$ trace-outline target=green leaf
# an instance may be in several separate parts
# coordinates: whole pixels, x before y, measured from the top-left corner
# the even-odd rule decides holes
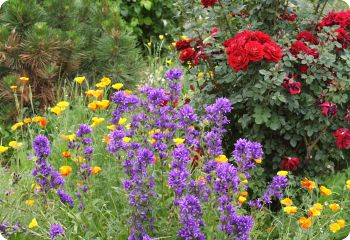
[[[152,2],[148,0],[141,0],[140,5],[144,7],[145,9],[150,10],[151,10],[152,6]]]
[[[281,126],[281,124],[278,116],[277,115],[273,115],[270,121],[270,126],[269,126],[272,130],[276,130],[280,128]]]
[[[254,108],[254,112],[253,116],[255,120],[255,123],[258,124],[267,123],[269,119],[271,116],[270,110],[267,108],[263,108],[262,106],[258,105]]]

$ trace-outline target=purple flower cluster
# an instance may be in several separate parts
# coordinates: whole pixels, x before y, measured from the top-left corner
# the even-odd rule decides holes
[[[269,204],[271,203],[271,199],[274,197],[280,200],[283,198],[283,189],[287,187],[288,185],[288,178],[285,176],[277,175],[275,176],[274,176],[268,188],[262,197],[262,199],[265,203]]]
[[[255,160],[260,159],[262,159],[264,153],[263,152],[262,146],[261,144],[257,142],[253,142],[245,139],[238,139],[234,146],[234,150],[232,154],[232,155],[236,161],[237,164],[242,173],[244,173],[248,179],[250,177],[249,172],[255,165]]]
[[[229,123],[229,121],[225,114],[229,113],[233,110],[232,104],[229,99],[225,98],[220,98],[216,99],[215,103],[206,107],[205,110],[206,112],[205,119],[216,124],[217,125],[221,126]]]
[[[181,197],[183,194],[186,188],[187,188],[188,182],[189,173],[187,169],[187,163],[189,162],[190,158],[190,153],[188,149],[186,148],[185,144],[182,144],[178,146],[173,150],[173,161],[171,166],[171,170],[169,173],[168,183],[170,187],[174,190],[177,198]]]
[[[67,194],[62,189],[58,189],[64,186],[64,178],[60,175],[58,171],[53,170],[52,166],[45,159],[50,155],[51,151],[50,147],[50,143],[46,136],[42,135],[38,135],[34,140],[32,146],[35,152],[35,156],[37,157],[36,166],[32,173],[40,187],[40,191],[47,193],[51,189],[57,189],[57,193],[64,204],[69,204],[70,208],[74,208],[74,203],[71,197]]]
[[[21,224],[17,223],[13,225],[12,225],[8,223],[0,223],[0,234],[1,234],[6,237],[9,237],[14,234],[22,232],[25,232],[26,230]]]
[[[35,168],[32,173],[40,187],[40,191],[45,192],[49,191],[52,187],[54,189],[60,187],[64,185],[64,180],[60,174],[57,171],[53,170],[52,166],[45,160],[51,153],[50,145],[49,141],[46,136],[42,135],[38,135],[34,140],[32,146],[35,152],[35,156],[37,157],[36,164]]]
[[[83,161],[78,160],[80,161],[76,162],[80,165],[79,172],[80,176],[83,183],[79,190],[76,193],[81,202],[79,204],[79,208],[82,209],[84,208],[84,202],[83,204],[84,199],[82,199],[82,193],[87,192],[88,188],[87,186],[89,177],[92,173],[91,171],[91,167],[89,164],[92,158],[94,151],[93,144],[93,140],[89,137],[87,135],[91,134],[93,131],[92,127],[86,124],[80,124],[78,128],[75,133],[77,138],[69,142],[68,147],[73,150],[74,149],[77,151],[73,155],[78,159],[83,159]],[[62,202],[68,204],[72,207],[74,204],[73,199],[63,191],[60,191],[59,195]]]
[[[214,104],[210,105],[205,108],[206,114],[203,118],[203,123],[207,122],[211,125],[213,125],[211,131],[205,133],[204,140],[207,146],[208,151],[210,156],[214,158],[219,155],[221,155],[223,151],[222,148],[222,136],[226,131],[224,128],[225,125],[229,123],[229,121],[225,114],[230,113],[233,108],[231,102],[225,98],[218,98]]]
[[[237,170],[232,164],[228,163],[218,163],[216,169],[216,179],[214,179],[213,189],[220,195],[224,195],[228,196],[230,200],[232,200],[231,196],[232,193],[237,192],[240,181]]]
[[[225,194],[219,198],[219,212],[221,212],[219,229],[225,233],[230,239],[245,240],[249,240],[249,235],[251,230],[253,226],[253,219],[249,216],[244,216],[238,215],[235,208],[230,200],[229,200]]]
[[[111,98],[113,102],[117,105],[116,109],[113,113],[112,123],[117,123],[118,121],[121,117],[122,113],[127,112],[137,107],[137,105],[139,102],[140,101],[137,96],[128,93],[124,91],[118,91],[114,93]]]
[[[75,207],[74,206],[74,202],[73,198],[64,191],[65,190],[60,189],[56,191],[58,192],[57,193],[60,198],[61,202],[64,204],[70,205],[68,206],[71,208]]]
[[[57,237],[65,234],[65,232],[61,225],[62,224],[53,224],[52,226],[51,224],[50,231],[50,238],[52,239],[56,239]]]
[[[181,221],[183,228],[178,232],[178,236],[185,240],[202,240],[206,239],[204,234],[201,231],[201,227],[205,225],[202,219],[202,210],[199,199],[192,195],[187,195],[180,199],[179,204],[180,213]]]
[[[132,210],[130,220],[130,234],[129,239],[151,239],[150,234],[153,228],[152,203],[155,195],[155,181],[150,169],[160,166],[162,177],[166,174],[168,164],[171,160],[170,170],[168,172],[168,184],[175,194],[174,204],[179,209],[182,226],[177,235],[183,239],[205,239],[205,235],[200,230],[204,226],[201,202],[216,201],[220,215],[220,224],[219,229],[225,233],[229,239],[248,239],[254,222],[251,217],[238,214],[236,209],[242,205],[236,203],[238,194],[242,189],[246,189],[246,185],[241,184],[242,173],[249,177],[249,172],[255,165],[255,160],[263,157],[262,147],[259,143],[241,139],[235,144],[233,154],[238,165],[213,160],[223,154],[222,141],[223,134],[226,132],[225,127],[229,122],[227,115],[233,108],[231,102],[225,98],[219,98],[211,105],[205,108],[206,113],[202,118],[198,117],[191,105],[181,102],[179,95],[183,87],[179,80],[183,74],[181,69],[171,69],[165,75],[168,85],[168,93],[166,87],[158,88],[148,86],[140,87],[138,96],[133,95],[126,91],[118,91],[112,95],[112,101],[117,105],[113,115],[112,123],[116,123],[125,115],[130,116],[130,128],[119,124],[108,136],[109,140],[107,148],[110,152],[116,155],[119,161],[123,157],[122,165],[127,178],[122,181],[124,189],[128,192],[129,204]],[[174,148],[173,139],[181,137],[185,139],[184,144],[177,144]],[[195,181],[193,177],[200,172],[205,175]],[[272,192],[276,195],[277,187],[269,192],[269,197]],[[199,131],[197,126],[203,127],[205,131]],[[125,137],[132,138],[132,141],[125,141]]]
[[[123,166],[125,171],[128,175],[129,179],[123,181],[124,189],[129,192],[129,203],[132,207],[133,211],[131,218],[129,222],[131,226],[131,234],[128,239],[143,239],[146,237],[150,238],[147,234],[147,230],[151,228],[153,220],[151,213],[152,213],[151,205],[150,203],[154,194],[153,190],[155,185],[153,177],[148,173],[148,166],[154,163],[155,156],[151,151],[145,148],[139,148],[135,155],[132,150],[127,153],[129,158],[124,161]]]
[[[182,70],[180,69],[182,68],[174,68],[169,70],[165,73],[165,77],[169,80],[176,80],[181,79],[181,78],[183,74]]]

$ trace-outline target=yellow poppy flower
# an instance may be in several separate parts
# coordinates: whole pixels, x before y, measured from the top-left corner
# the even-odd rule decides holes
[[[215,158],[215,162],[216,161],[220,163],[227,163],[228,162],[228,158],[224,155],[219,155],[219,156]]]
[[[105,88],[107,85],[104,83],[100,82],[100,83],[95,84],[95,87],[100,88]]]
[[[312,223],[312,219],[308,218],[302,217],[297,221],[299,225],[302,229],[307,229],[311,227]]]
[[[329,205],[329,208],[334,212],[336,212],[340,210],[341,208],[339,204],[333,203]]]
[[[347,180],[346,183],[346,187],[349,191],[350,189],[350,180]]]
[[[239,196],[238,201],[241,205],[242,204],[247,201],[246,197],[242,196]]]
[[[105,84],[106,86],[111,84],[111,79],[107,77],[104,77],[100,79],[100,82]]]
[[[318,210],[323,210],[323,208],[322,204],[318,203],[316,203],[312,206]]]
[[[279,171],[278,170],[277,175],[282,176],[288,176],[288,171]]]
[[[321,186],[320,189],[321,194],[324,195],[328,196],[332,194],[332,191],[326,187],[325,186]]]
[[[38,227],[38,223],[36,219],[37,218],[33,218],[30,223],[28,227],[29,227],[29,229],[35,228]]]
[[[185,139],[181,138],[174,138],[173,141],[176,145],[179,145],[184,143],[185,141]]]
[[[127,121],[127,119],[125,118],[120,118],[118,122],[119,125],[124,125]]]
[[[68,166],[64,165],[66,166],[61,166],[59,169],[60,174],[63,176],[69,176],[72,171],[72,168],[69,166]]]
[[[34,206],[35,202],[34,200],[30,199],[29,199],[25,201],[25,205],[29,207],[30,207]]]
[[[109,125],[108,124],[107,129],[114,131],[112,130],[115,130],[115,127],[117,126],[113,125]]]
[[[311,193],[313,189],[316,188],[316,183],[313,181],[309,180],[306,178],[305,177],[305,181],[301,181],[301,186],[307,188]]]
[[[14,91],[18,90],[17,89],[17,86],[13,85],[15,86],[10,86],[10,89]]]
[[[329,226],[330,231],[333,231],[331,232],[335,233],[341,229],[341,228],[339,224],[335,222],[336,223],[331,223]]]
[[[94,101],[88,104],[88,108],[94,111],[97,110],[98,106],[97,101]]]
[[[15,149],[18,149],[22,147],[23,143],[22,143],[15,141],[10,141],[9,144],[9,146]]]
[[[280,201],[281,203],[282,204],[286,206],[290,206],[293,205],[293,201],[289,198],[285,198]]]
[[[36,122],[35,123],[39,122],[44,118],[40,116],[36,116],[32,118],[32,122]]]
[[[30,81],[29,80],[29,78],[27,77],[20,77],[20,80],[24,82]]]
[[[122,138],[123,142],[128,143],[131,141],[131,138],[127,137],[123,137],[123,140]]]
[[[74,80],[76,82],[79,84],[82,84],[85,80],[85,76],[78,76],[80,77],[75,77]]]
[[[25,124],[22,122],[17,122],[19,123],[15,123],[15,124],[11,126],[11,130],[14,131],[18,129],[19,128]]]
[[[57,103],[56,106],[63,108],[65,108],[69,106],[70,105],[69,102],[65,101],[61,101]]]
[[[110,101],[108,100],[101,100],[103,101],[98,101],[96,102],[97,106],[104,110],[108,108],[110,104]]]
[[[105,119],[104,118],[94,117],[92,119],[93,123],[92,123],[91,127],[95,127],[103,122],[104,122]]]
[[[96,166],[92,167],[91,168],[91,173],[94,174],[94,175],[99,173],[102,169],[100,167]]]
[[[10,148],[8,147],[7,147],[0,145],[0,154],[5,152]]]
[[[152,46],[152,42],[151,41],[147,43],[148,47],[151,47]]]
[[[240,193],[240,196],[247,197],[248,196],[248,192],[247,191],[243,191],[245,192]]]
[[[159,35],[159,39],[162,40],[164,39],[164,35]]]
[[[31,119],[30,118],[26,118],[22,121],[26,124],[27,124],[31,123]]]
[[[283,211],[287,213],[288,215],[292,215],[296,213],[298,209],[297,207],[293,206],[287,206],[283,208]]]
[[[56,106],[51,108],[51,112],[55,113],[57,116],[61,115],[64,110],[65,109],[57,106]]]
[[[317,208],[313,207],[312,206],[309,210],[308,214],[310,217],[314,217],[322,215],[321,214],[321,213]]]
[[[165,62],[169,65],[172,65],[173,63],[174,62],[170,59]]]
[[[262,159],[255,159],[255,161],[257,164],[261,164],[262,163]]]
[[[113,84],[112,87],[113,89],[120,90],[124,85],[121,83],[115,83],[117,84]]]

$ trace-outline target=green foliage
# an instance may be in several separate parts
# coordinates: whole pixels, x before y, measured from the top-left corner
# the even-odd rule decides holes
[[[48,1],[32,0],[28,1],[16,0],[10,0],[3,5],[0,13],[1,31],[0,51],[2,56],[0,66],[12,74],[29,76],[36,97],[45,96],[45,91],[52,92],[52,86],[57,86],[64,78],[74,76],[78,74],[88,74],[94,79],[107,75],[111,78],[130,86],[135,85],[140,78],[143,65],[136,44],[136,39],[125,30],[125,23],[120,19],[118,3],[111,1],[70,1],[66,0]],[[43,101],[45,105],[53,101],[52,95]]]
[[[120,12],[122,17],[128,22],[128,26],[138,37],[141,42],[144,42],[151,38],[155,36],[162,35],[170,35],[177,31],[181,21],[177,18],[178,12],[176,11],[176,7],[173,1],[167,0],[124,0],[120,2]]]

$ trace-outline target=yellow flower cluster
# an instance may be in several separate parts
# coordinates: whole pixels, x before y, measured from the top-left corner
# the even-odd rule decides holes
[[[111,84],[111,79],[107,77],[104,77],[100,79],[100,82],[95,85],[97,88],[101,89],[106,87]]]
[[[92,118],[93,124],[92,122],[91,127],[97,127],[95,126],[102,124],[100,123],[104,122],[105,119],[104,118],[94,117]]]
[[[57,105],[51,108],[51,112],[55,113],[57,116],[61,115],[64,110],[68,107],[69,107],[69,102],[65,101],[60,101],[62,102],[59,102],[56,104]]]
[[[8,147],[0,145],[0,154],[4,153],[4,152],[8,151],[8,150],[10,146],[11,148],[16,149],[20,149],[22,147],[23,143],[15,141],[10,141],[8,145],[9,147]]]
[[[336,222],[330,224],[329,227],[330,231],[332,231],[334,233],[342,229],[343,228],[344,228],[346,222],[344,221],[346,220],[340,219],[338,220],[336,220]]]
[[[88,108],[94,111],[95,111],[99,108],[103,110],[107,109],[109,107],[110,103],[110,101],[108,100],[102,100],[100,101],[94,101],[88,104]]]

